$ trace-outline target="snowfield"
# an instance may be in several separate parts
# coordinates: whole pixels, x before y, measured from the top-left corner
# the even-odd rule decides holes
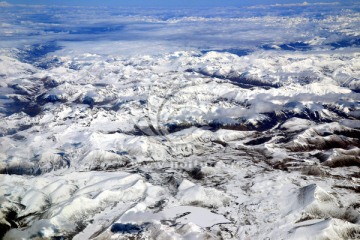
[[[65,13],[66,9],[51,9],[59,14],[38,20],[22,7],[0,3],[0,36],[0,188],[0,238],[9,239],[267,239],[315,239],[319,240],[360,239],[360,95],[359,6],[310,4],[262,6],[229,12],[225,9],[212,16],[207,9],[196,13],[188,9],[181,13],[167,13],[159,10],[145,14],[144,10],[112,12],[103,10],[103,21],[85,22],[96,15],[96,9]],[[33,9],[37,14],[51,11],[45,7],[39,6]],[[262,9],[268,9],[272,16],[256,16]],[[19,23],[11,14],[11,8],[19,15]],[[317,16],[320,6],[324,9],[323,16]],[[45,42],[37,43],[42,37],[46,37]],[[292,15],[292,10],[301,12]],[[129,37],[122,39],[122,33]],[[21,48],[21,41],[27,45]]]

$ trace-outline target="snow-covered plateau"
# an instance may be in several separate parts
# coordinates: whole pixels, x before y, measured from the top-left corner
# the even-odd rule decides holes
[[[82,13],[79,9],[59,9],[36,6],[30,14],[24,7],[0,3],[0,47],[0,238],[17,240],[22,239],[234,239],[252,240],[305,239],[327,240],[360,239],[360,7],[354,3],[353,9],[336,3],[328,5],[316,4],[261,6],[231,11],[218,9],[217,16],[210,16],[208,10],[198,13],[189,10],[169,16],[160,10],[151,13],[115,12],[106,11],[101,21],[93,18],[98,10],[91,8]],[[273,14],[254,17],[253,12],[267,9]],[[320,6],[325,9],[322,16],[317,16]],[[36,14],[51,12],[45,19]],[[127,33],[130,39],[119,36]]]

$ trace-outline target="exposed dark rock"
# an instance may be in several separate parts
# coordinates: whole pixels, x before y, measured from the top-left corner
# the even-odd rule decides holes
[[[128,224],[116,223],[114,224],[113,224],[111,228],[111,232],[115,233],[130,234],[134,234],[138,233],[142,231],[142,227],[138,225],[132,224]]]
[[[188,173],[193,179],[200,180],[204,178],[204,175],[202,171],[201,172],[201,168],[202,167],[198,166],[194,168],[189,171],[188,172]]]
[[[263,137],[262,137],[246,142],[245,145],[259,145],[267,142],[271,140],[272,138],[272,136],[265,136]]]

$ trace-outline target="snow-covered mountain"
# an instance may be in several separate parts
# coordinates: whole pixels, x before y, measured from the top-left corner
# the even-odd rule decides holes
[[[0,44],[0,235],[5,239],[354,239],[360,238],[360,97],[359,6],[334,3],[263,6],[239,9],[218,9],[215,15],[212,10],[169,12],[162,10],[125,10],[34,7],[32,14],[23,6],[1,6]],[[103,18],[89,18],[101,13]],[[265,9],[269,14],[259,14]]]

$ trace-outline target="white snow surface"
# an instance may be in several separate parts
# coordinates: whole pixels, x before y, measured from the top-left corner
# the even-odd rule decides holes
[[[281,114],[286,108],[301,114],[306,108],[307,114],[316,113],[319,118],[334,121],[339,118],[338,113],[324,108],[324,104],[331,104],[345,113],[357,112],[358,106],[351,103],[356,95],[339,80],[318,70],[323,65],[345,65],[349,71],[359,72],[354,60],[359,58],[357,53],[345,54],[335,63],[331,60],[341,55],[325,55],[298,53],[286,60],[286,55],[255,55],[240,57],[226,53],[211,52],[201,56],[196,52],[176,52],[171,54],[127,58],[84,55],[76,59],[70,56],[61,57],[62,65],[44,70],[34,68],[11,57],[2,57],[3,66],[12,65],[11,71],[6,67],[2,70],[3,84],[9,99],[14,95],[11,86],[15,82],[26,91],[45,99],[49,96],[57,96],[57,101],[44,104],[40,113],[33,117],[21,111],[1,117],[0,159],[4,171],[43,175],[35,177],[2,175],[2,185],[4,213],[14,209],[24,228],[13,228],[5,234],[5,239],[17,239],[31,236],[54,237],[66,233],[76,239],[122,237],[134,234],[147,238],[182,239],[224,238],[229,239],[261,238],[300,239],[310,231],[320,239],[334,231],[342,236],[352,236],[351,230],[358,234],[359,213],[352,207],[358,199],[358,194],[347,191],[352,197],[331,194],[331,185],[351,184],[348,180],[332,179],[330,184],[324,179],[310,176],[303,179],[297,171],[285,173],[268,166],[293,155],[283,147],[291,149],[311,147],[312,141],[319,141],[323,144],[330,140],[326,132],[349,131],[357,124],[355,120],[318,124],[312,120],[294,117],[279,125],[279,129],[295,136],[288,144],[281,147],[276,143],[277,135],[268,143],[261,143],[265,150],[246,146],[247,142],[258,139],[262,135],[255,129],[269,118],[263,112]],[[267,82],[279,82],[285,85],[268,89],[255,86],[251,89],[240,88],[227,79],[227,75],[245,71],[259,79],[268,76]],[[113,229],[116,224],[134,224],[139,230],[135,233],[119,233]],[[315,80],[308,84],[297,83],[300,68],[312,73]],[[202,127],[215,122],[230,127],[213,131]],[[201,165],[202,177],[191,180],[191,171]],[[50,78],[59,84],[49,91],[42,84]],[[244,131],[235,130],[237,123],[255,127]],[[166,127],[172,125],[185,126],[181,131],[172,132]],[[283,76],[282,70],[290,75],[286,83],[276,76]],[[314,223],[298,225],[309,218],[320,220]],[[149,179],[144,175],[126,173],[121,171],[139,172],[151,174]],[[266,57],[277,58],[282,64],[272,64]],[[307,65],[302,62],[305,57],[314,62]],[[327,186],[327,191],[315,186],[310,183]],[[172,179],[172,169],[180,175]],[[11,226],[10,220],[2,220],[3,224]],[[308,161],[317,164],[316,160],[308,156]],[[75,71],[69,65],[78,65]],[[342,100],[334,103],[334,97]],[[355,151],[343,154],[359,154]],[[270,155],[275,157],[271,160],[266,160]],[[153,208],[160,208],[155,214]],[[206,162],[216,163],[209,166]]]

